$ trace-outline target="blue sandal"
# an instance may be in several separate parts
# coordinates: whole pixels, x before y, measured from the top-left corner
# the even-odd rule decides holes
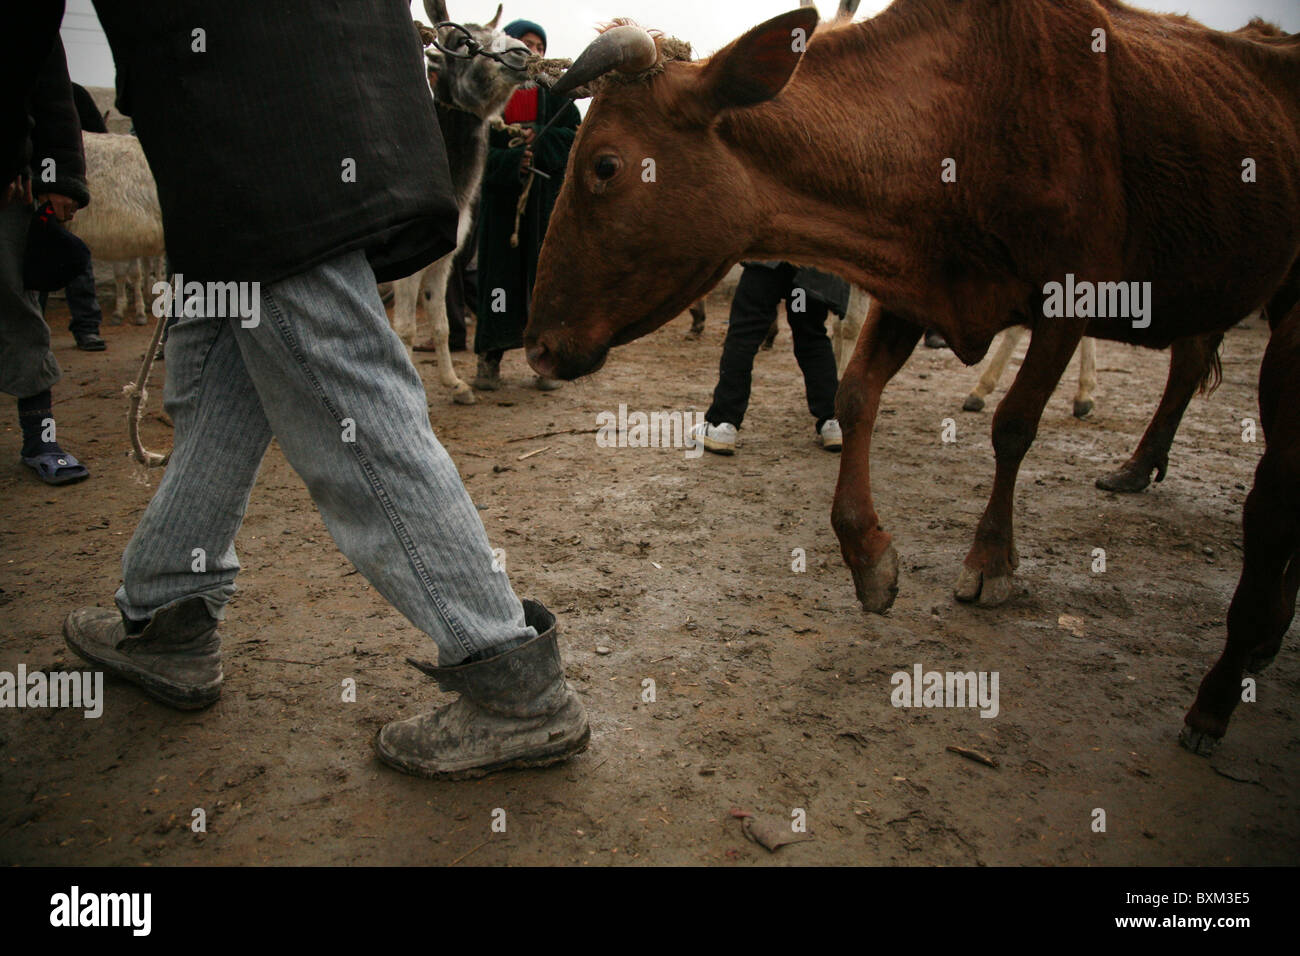
[[[60,451],[58,452],[45,452],[32,457],[23,457],[21,462],[35,471],[40,479],[47,484],[57,486],[73,483],[89,477],[89,471],[71,453]]]

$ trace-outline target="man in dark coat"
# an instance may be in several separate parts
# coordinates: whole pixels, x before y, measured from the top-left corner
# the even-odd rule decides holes
[[[167,299],[179,318],[168,337],[165,408],[175,424],[175,445],[165,474],[125,553],[116,610],[88,608],[70,614],[63,632],[73,650],[177,709],[203,708],[217,700],[223,680],[218,630],[240,566],[233,546],[260,464],[272,438],[305,481],[338,546],[373,586],[437,644],[439,662],[415,665],[460,698],[450,705],[384,726],[375,742],[380,759],[407,772],[432,777],[476,776],[497,768],[552,763],[585,748],[590,733],[581,702],[564,681],[553,614],[516,596],[453,463],[431,431],[423,383],[385,315],[375,281],[410,275],[453,248],[458,217],[417,33],[405,0],[357,0],[329,6],[310,0],[95,0],[117,64],[118,109],[132,117],[157,183],[177,291]]]
[[[525,126],[524,144],[511,147],[509,132],[491,131],[479,218],[478,303],[474,349],[479,358],[477,376],[471,383],[475,389],[490,390],[501,388],[499,369],[504,351],[521,348],[523,331],[527,323],[540,250],[581,117],[572,102],[533,85],[517,90],[504,110],[504,121]],[[517,19],[502,30],[529,46],[539,56],[546,52],[546,35],[541,26],[531,21]],[[517,247],[512,247],[518,203],[529,167],[544,173],[533,178],[519,226]],[[544,391],[560,387],[560,382],[538,376],[535,384]],[[558,115],[553,125],[534,141],[535,132]]]
[[[40,20],[40,28],[30,33],[14,22],[7,25],[24,45],[9,62],[19,64],[21,81],[5,89],[4,118],[4,201],[0,205],[0,391],[16,397],[22,434],[22,461],[47,484],[62,485],[86,479],[89,470],[60,445],[52,409],[52,388],[62,375],[50,345],[50,334],[33,289],[58,287],[32,284],[32,272],[61,272],[59,263],[40,259],[59,256],[68,248],[84,251],[84,246],[55,223],[68,222],[90,199],[86,186],[80,129],[62,45],[56,33],[44,33],[52,21],[56,32],[62,16],[62,4],[38,3],[24,13]],[[45,247],[28,255],[33,226],[33,193],[37,210],[49,205],[43,226]],[[76,270],[61,277],[65,282]]]

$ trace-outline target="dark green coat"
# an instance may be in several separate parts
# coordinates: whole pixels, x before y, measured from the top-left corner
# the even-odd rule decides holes
[[[543,88],[539,94],[539,123],[547,123],[556,112],[562,114],[534,145],[534,165],[551,176],[549,180],[535,176],[520,225],[518,248],[511,248],[510,243],[522,181],[518,174],[524,146],[510,148],[508,133],[491,131],[479,216],[478,286],[479,290],[475,352],[521,348],[523,331],[527,324],[538,259],[549,219],[563,180],[563,176],[581,114],[568,98],[553,97]],[[494,311],[494,307],[504,304],[504,311]]]

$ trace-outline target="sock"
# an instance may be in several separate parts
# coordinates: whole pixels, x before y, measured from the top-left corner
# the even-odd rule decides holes
[[[47,442],[43,440],[46,419],[52,419],[52,392],[48,389],[37,395],[18,399],[19,420],[23,436],[22,456],[30,458],[43,453],[61,451],[57,441]]]

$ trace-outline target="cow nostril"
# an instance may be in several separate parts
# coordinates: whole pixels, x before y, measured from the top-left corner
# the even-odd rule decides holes
[[[554,377],[555,365],[554,358],[549,349],[543,344],[539,343],[526,347],[526,357],[529,364],[537,373],[546,377]]]

